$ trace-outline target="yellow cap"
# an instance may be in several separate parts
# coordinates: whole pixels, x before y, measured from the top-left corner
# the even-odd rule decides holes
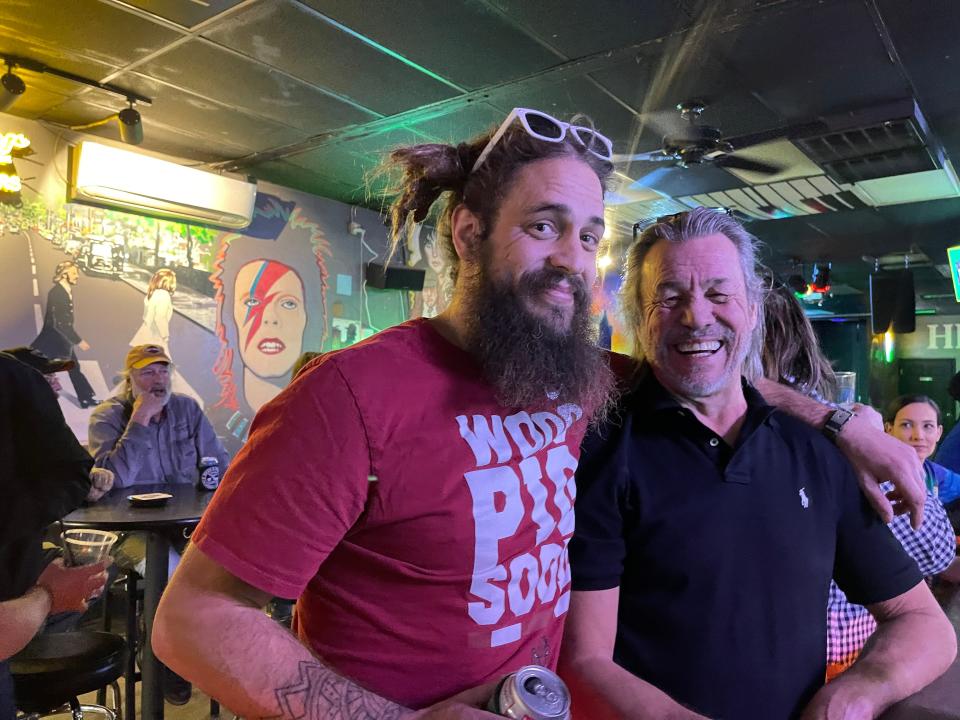
[[[161,362],[169,364],[171,361],[169,357],[161,346],[149,344],[135,346],[131,348],[126,357],[125,366],[126,370],[143,368],[151,364]]]

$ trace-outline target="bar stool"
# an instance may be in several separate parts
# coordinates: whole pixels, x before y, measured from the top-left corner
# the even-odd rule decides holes
[[[69,705],[74,720],[82,720],[86,711],[102,715],[108,720],[123,720],[117,679],[122,676],[127,656],[126,646],[123,638],[108,632],[76,632],[38,635],[21,651],[10,660],[10,669],[13,676],[17,706],[20,711],[32,717],[54,714]],[[114,706],[113,710],[101,705],[79,705],[78,696],[107,686],[112,687]]]

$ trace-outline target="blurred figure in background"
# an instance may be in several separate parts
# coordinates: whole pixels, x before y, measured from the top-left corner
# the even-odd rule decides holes
[[[90,469],[93,463],[64,420],[50,376],[73,367],[72,360],[52,360],[28,348],[14,348],[12,354],[0,351],[0,477],[5,501],[0,506],[0,720],[12,720],[15,714],[12,679],[6,660],[26,646],[52,613],[85,610],[89,598],[101,590],[106,580],[105,564],[66,569],[60,559],[50,563],[41,546],[46,526],[78,507],[91,491]]]
[[[943,440],[934,458],[934,462],[945,467],[954,472],[960,473],[960,423],[954,426]],[[960,402],[960,371],[952,377],[947,389],[952,399],[956,402]]]

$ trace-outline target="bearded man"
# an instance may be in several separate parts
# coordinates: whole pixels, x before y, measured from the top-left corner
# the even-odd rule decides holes
[[[217,457],[222,472],[229,458],[198,403],[191,397],[171,391],[171,360],[161,346],[148,344],[132,347],[126,357],[123,373],[124,381],[121,392],[98,405],[91,415],[89,425],[89,448],[97,466],[111,470],[114,474],[116,487],[123,488],[138,484],[195,483],[201,457]]]
[[[536,118],[511,113],[498,132],[458,146],[424,145],[398,150],[392,157],[405,173],[394,209],[398,235],[409,218],[421,222],[441,193],[447,192],[438,239],[456,265],[456,292],[451,306],[435,318],[413,320],[316,360],[257,415],[249,436],[194,534],[191,548],[163,598],[154,632],[154,649],[164,662],[245,717],[380,718],[412,717],[495,718],[482,709],[499,677],[533,661],[554,667],[570,590],[565,546],[573,532],[573,471],[589,418],[604,409],[613,378],[589,320],[589,293],[596,276],[596,253],[604,231],[603,183],[611,170],[609,141],[536,112]],[[271,596],[299,598],[291,637],[259,610]],[[531,131],[530,124],[555,134],[546,140]]]
[[[939,676],[955,658],[956,636],[911,559],[859,491],[853,471],[832,442],[852,415],[837,408],[823,433],[769,406],[744,376],[747,354],[759,352],[763,294],[756,272],[756,241],[736,220],[716,210],[702,208],[666,218],[644,231],[628,254],[623,306],[637,338],[644,365],[636,386],[623,396],[621,420],[587,438],[577,476],[577,529],[570,547],[573,589],[561,668],[580,707],[590,707],[589,717],[609,720],[645,717],[696,720],[711,718],[869,719]],[[875,617],[879,627],[856,665],[824,687],[828,587],[831,579]]]

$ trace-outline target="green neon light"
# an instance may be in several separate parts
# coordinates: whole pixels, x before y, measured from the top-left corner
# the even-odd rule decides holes
[[[922,315],[937,315],[937,310],[933,308],[924,308],[915,310],[915,315],[919,316]]]
[[[364,35],[323,14],[318,13],[319,17],[332,26],[342,31],[384,54],[453,89],[461,93],[467,92],[465,88],[461,87],[441,76]]]

